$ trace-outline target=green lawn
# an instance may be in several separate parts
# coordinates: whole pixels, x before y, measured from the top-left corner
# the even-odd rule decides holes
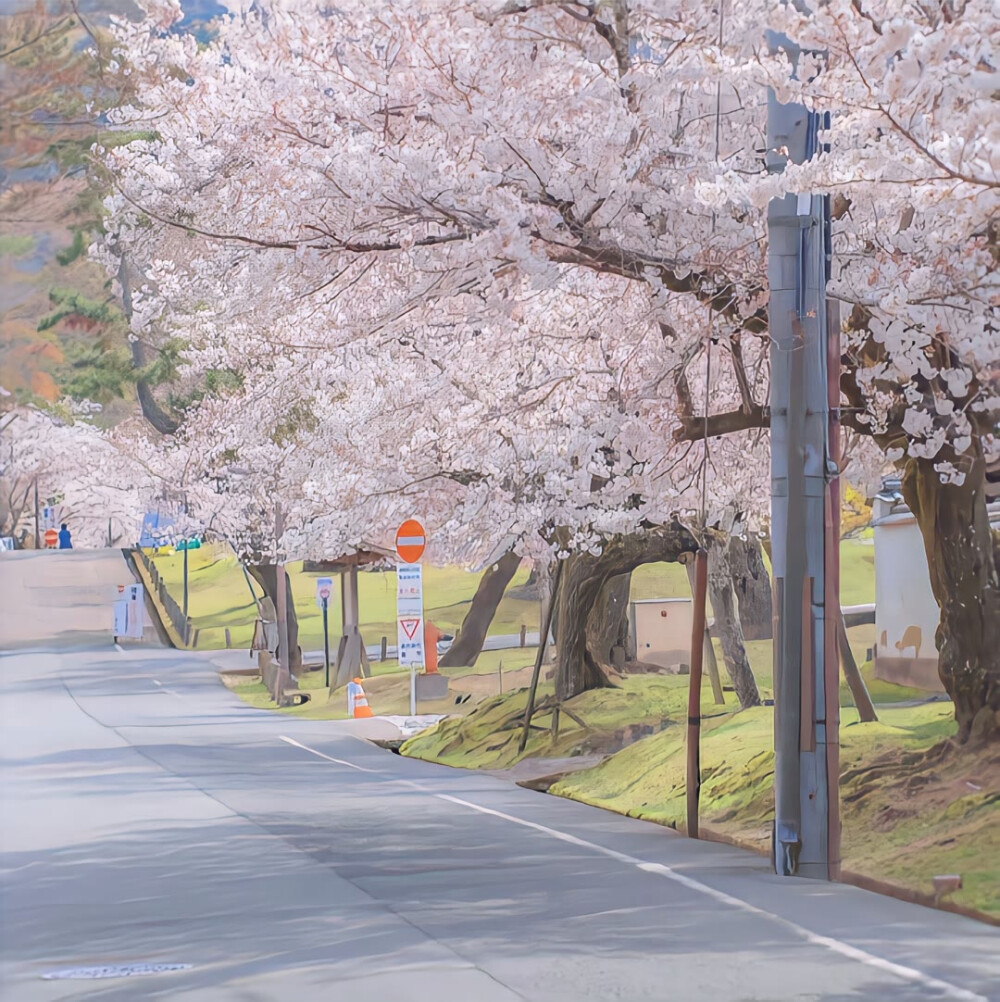
[[[233,647],[249,647],[256,612],[250,589],[234,554],[222,544],[212,544],[189,552],[189,609],[194,627],[199,630],[198,649],[222,649],[225,645],[225,628],[229,626]],[[457,567],[424,567],[426,617],[448,633],[459,627],[469,607],[479,576]],[[364,572],[359,575],[359,593],[363,635],[369,644],[377,644],[383,635],[395,642],[395,576],[393,572]],[[863,541],[849,540],[842,543],[842,600],[845,606],[874,601],[874,548]],[[302,573],[300,562],[288,564],[299,622],[300,644],[304,650],[319,650],[323,646],[321,613],[315,603],[315,578],[321,575]],[[690,593],[685,569],[679,564],[656,563],[643,566],[632,575],[632,599],[688,597]],[[523,623],[531,631],[539,629],[539,602],[508,597],[503,598],[489,633],[494,634],[516,634]],[[163,554],[154,558],[158,570],[173,595],[181,601],[183,555]],[[335,576],[329,616],[331,637],[339,637],[340,625],[339,577]],[[525,565],[515,574],[511,588],[526,582],[529,570]],[[859,638],[859,652],[863,661],[864,649]],[[258,585],[252,584],[256,594],[261,594]]]
[[[256,611],[248,584],[235,557],[226,548],[214,544],[189,552],[189,608],[194,628],[199,629],[198,648],[219,650],[225,646],[225,628],[229,626],[233,647],[249,647]],[[455,567],[424,567],[424,589],[426,617],[447,632],[454,632],[465,616],[478,582],[478,576]],[[359,575],[359,597],[363,634],[368,644],[377,644],[383,635],[394,645],[396,637],[396,597],[394,572],[364,572]],[[304,650],[323,649],[322,614],[315,602],[315,579],[323,575],[302,572],[301,561],[288,565],[299,623],[299,641]],[[489,630],[494,634],[517,633],[523,623],[531,630],[538,630],[539,603],[505,597]],[[164,554],[153,559],[170,592],[180,601],[183,575],[183,554]],[[329,629],[334,644],[341,631],[339,576],[334,576],[334,590],[329,609]],[[514,577],[512,587],[526,582],[530,570],[523,566]],[[254,581],[253,588],[258,596],[262,593]]]

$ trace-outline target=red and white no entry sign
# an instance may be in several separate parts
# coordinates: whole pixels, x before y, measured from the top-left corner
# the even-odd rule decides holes
[[[423,526],[416,519],[407,519],[399,528],[396,535],[396,550],[399,557],[404,563],[415,563],[420,560],[425,548],[425,532]]]

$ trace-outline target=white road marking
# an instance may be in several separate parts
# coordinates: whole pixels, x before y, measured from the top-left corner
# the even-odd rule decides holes
[[[295,740],[286,736],[280,736],[280,740],[288,744],[308,752],[327,761],[350,768],[360,772],[381,775],[386,775],[375,770],[360,766],[345,760],[334,758],[314,749],[302,744]]]
[[[887,960],[834,938],[821,935],[782,917],[685,875],[664,864],[649,862],[553,828],[446,794],[438,793],[410,780],[399,779],[388,774],[329,756],[286,736],[280,736],[280,740],[325,760],[357,771],[381,776],[391,782],[409,787],[439,799],[540,832],[552,838],[593,851],[620,862],[663,877],[724,904],[770,920],[801,938],[809,944],[824,948],[843,957],[895,976],[960,1002],[990,1002],[986,997],[934,977],[914,968]]]
[[[175,691],[164,687],[162,682],[156,679],[150,679],[155,686],[160,687],[161,692],[174,696],[175,698],[183,700],[184,697],[179,694]]]

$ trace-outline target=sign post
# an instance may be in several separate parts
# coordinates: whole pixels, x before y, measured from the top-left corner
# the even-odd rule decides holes
[[[125,638],[142,640],[144,628],[144,592],[142,584],[118,585],[118,596],[113,605],[113,641]]]
[[[316,600],[322,611],[323,623],[324,645],[325,685],[329,690],[330,678],[330,660],[328,618],[328,607],[333,585],[332,578],[325,577],[316,579]]]
[[[400,562],[397,567],[397,645],[399,664],[410,668],[410,714],[416,715],[416,667],[423,667],[425,659],[424,647],[422,569],[419,562],[425,548],[425,534],[423,526],[413,518],[402,523],[396,535],[396,549]]]

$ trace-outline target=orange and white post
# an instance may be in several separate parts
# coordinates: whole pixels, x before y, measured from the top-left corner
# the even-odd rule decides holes
[[[362,686],[362,678],[355,678],[347,686],[348,713],[350,718],[372,718],[373,714]]]

